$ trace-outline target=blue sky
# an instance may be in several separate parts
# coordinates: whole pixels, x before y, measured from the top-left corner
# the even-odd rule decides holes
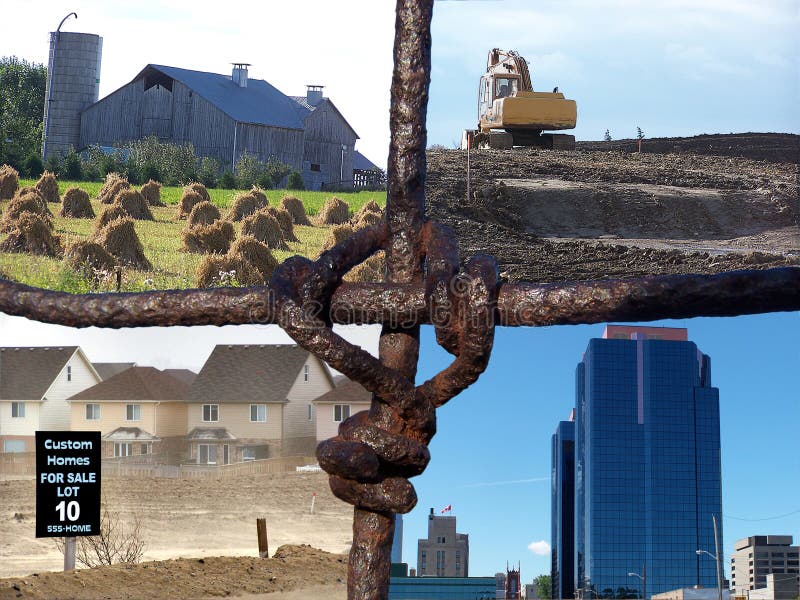
[[[437,2],[433,27],[433,74],[428,121],[430,144],[452,145],[476,120],[476,88],[490,47],[514,48],[531,61],[535,89],[549,90],[556,85],[579,105],[576,137],[599,140],[607,127],[614,138],[632,137],[639,125],[648,137],[748,131],[800,131],[798,111],[799,1],[681,0],[488,0]],[[80,15],[63,29],[99,33],[104,37],[101,97],[125,84],[148,62],[225,73],[233,60],[252,62],[251,76],[266,79],[287,94],[302,94],[306,83],[320,83],[362,137],[357,147],[376,163],[384,161],[388,147],[388,109],[394,3],[351,0],[251,4],[235,0],[223,4],[192,0],[142,0],[134,4],[92,0],[54,1],[4,0],[0,32],[0,53],[46,63],[48,34],[71,9]],[[524,581],[549,570],[549,556],[535,554],[528,545],[550,539],[549,494],[549,440],[558,421],[567,417],[573,401],[573,371],[589,339],[603,333],[601,325],[498,331],[493,360],[480,382],[440,411],[439,432],[431,446],[433,462],[416,482],[420,504],[405,520],[405,558],[414,564],[417,538],[425,534],[427,511],[452,503],[461,530],[471,535],[471,574],[492,574],[510,562],[521,561]],[[800,428],[798,314],[681,321],[701,350],[712,357],[713,383],[721,389],[725,555],[730,554],[734,539],[760,533],[790,533],[800,538],[800,512],[782,519],[751,521],[800,510],[797,439]],[[100,352],[109,360],[136,360],[142,365],[198,367],[215,342],[271,342],[285,338],[271,328],[141,330],[134,332],[72,332],[0,316],[0,343],[7,345],[81,343],[94,359]],[[439,370],[448,360],[426,328],[421,361],[421,378]],[[374,348],[374,335],[355,334],[366,345]]]

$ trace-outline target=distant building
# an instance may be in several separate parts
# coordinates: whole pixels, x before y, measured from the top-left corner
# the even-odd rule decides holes
[[[392,545],[391,558],[391,563],[402,563],[403,526],[403,516],[399,513],[395,515],[395,527]]]
[[[519,600],[521,596],[520,571],[519,565],[516,570],[512,567],[509,569],[507,565],[505,584],[505,591],[504,600]]]
[[[798,581],[797,576],[790,573],[771,573],[766,576],[766,587],[748,591],[748,600],[794,600],[800,596],[800,586],[798,586]]]
[[[718,600],[719,594],[717,587],[710,588],[686,588],[678,589],[652,595],[650,600]],[[730,600],[731,596],[729,590],[723,588],[722,596],[723,600]]]
[[[389,600],[491,600],[495,598],[495,577],[390,577],[389,594]]]
[[[534,583],[530,583],[523,586],[524,594],[524,598],[527,600],[539,600],[538,591],[538,586]],[[558,596],[553,595],[552,598],[558,599]]]
[[[800,569],[800,546],[793,545],[793,537],[789,535],[759,535],[737,540],[734,545],[735,550],[731,557],[731,586],[737,596],[745,596],[748,591],[763,588],[767,585],[767,575],[772,574],[786,574],[793,575],[796,583]]]
[[[495,598],[498,600],[503,600],[505,596],[506,572],[497,572],[495,575]]]
[[[568,421],[560,422],[552,438],[552,526],[551,539],[552,547],[551,554],[552,564],[551,569],[552,597],[557,599],[564,598],[573,598],[575,589],[574,554],[574,523],[575,519],[574,510],[575,491],[574,486],[575,448],[575,437],[574,408]]]
[[[716,561],[695,551],[715,549],[712,515],[720,516],[722,511],[718,390],[711,385],[710,359],[687,338],[687,329],[608,325],[601,339],[592,339],[576,369],[576,400],[574,430],[574,480],[575,502],[574,543],[574,593],[581,597],[632,598],[639,596],[642,582],[628,573],[647,574],[646,597],[682,586],[717,587]],[[552,580],[559,598],[569,597],[561,571],[566,571],[568,563],[563,554],[568,553],[568,534],[562,518],[569,515],[563,499],[569,495],[568,460],[569,424],[556,432],[553,463],[562,470],[554,478],[553,497],[554,563],[560,570]]]
[[[419,576],[458,577],[468,577],[469,549],[469,543],[468,534],[456,533],[456,516],[437,516],[431,507],[428,522],[428,539],[419,539],[418,544],[417,571]]]

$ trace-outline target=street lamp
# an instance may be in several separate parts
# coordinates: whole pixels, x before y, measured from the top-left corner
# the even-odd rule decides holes
[[[712,515],[714,531],[716,555],[705,550],[697,549],[695,553],[699,556],[705,554],[712,558],[716,561],[717,580],[718,588],[718,600],[723,600],[722,589],[722,563],[721,565],[722,555],[719,548],[719,542],[716,515]]]
[[[643,574],[641,575],[634,572],[630,572],[626,575],[630,576],[628,577],[633,576],[639,578],[642,582],[642,592],[641,596],[643,600],[646,600],[646,567],[643,566],[642,570]]]

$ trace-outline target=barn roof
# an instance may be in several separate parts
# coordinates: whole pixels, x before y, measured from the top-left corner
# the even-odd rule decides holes
[[[296,104],[292,99],[264,80],[250,78],[245,88],[240,87],[232,81],[231,76],[153,64],[148,64],[133,80],[145,79],[145,89],[160,83],[171,90],[171,80],[175,80],[185,85],[233,119],[239,122],[302,130],[303,126],[302,118],[296,110]]]
[[[361,138],[334,104],[329,98],[322,98],[317,104],[313,105],[308,102],[307,96],[289,96],[296,104],[295,109],[303,121],[309,115],[322,105],[325,102],[342,120],[351,131],[357,140]]]
[[[378,167],[356,149],[354,156],[353,165],[353,170],[361,170],[366,171],[378,169]]]

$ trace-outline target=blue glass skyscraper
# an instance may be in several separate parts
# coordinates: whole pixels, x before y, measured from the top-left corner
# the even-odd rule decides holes
[[[552,530],[551,535],[552,557],[551,580],[552,598],[573,598],[574,590],[574,470],[575,463],[574,452],[574,410],[573,415],[569,421],[560,422],[558,427],[552,438]]]
[[[699,549],[714,551],[713,515],[721,517],[721,487],[718,389],[711,387],[710,359],[688,340],[686,329],[619,326],[608,326],[602,339],[592,339],[576,371],[574,498],[574,546],[575,592],[582,597],[636,597],[641,595],[645,576],[647,596],[672,589],[696,586],[717,587],[714,561],[695,552]]]

